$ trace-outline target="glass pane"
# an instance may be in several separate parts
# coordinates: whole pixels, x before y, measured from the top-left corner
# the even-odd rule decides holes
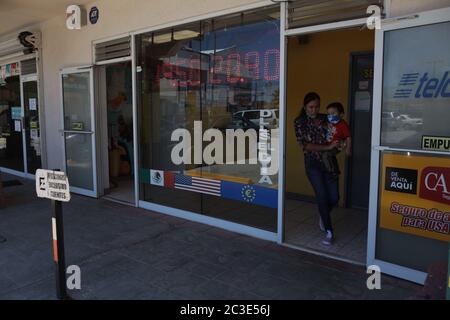
[[[140,121],[140,146],[141,188],[141,199],[147,201],[194,212],[200,212],[201,208],[200,194],[180,189],[162,187],[166,184],[173,186],[174,180],[174,175],[199,166],[195,164],[176,164],[171,161],[171,150],[178,143],[171,140],[172,132],[177,129],[185,130],[193,135],[194,121],[200,119],[200,110],[201,104],[200,95],[201,81],[199,52],[200,48],[200,23],[196,23],[169,30],[147,35],[141,38],[141,64],[143,71],[139,74],[141,78],[141,105],[139,117]],[[159,185],[151,184],[149,178],[151,174],[150,170],[158,170],[165,181]],[[192,140],[188,145],[193,146]]]
[[[67,173],[69,180],[70,186],[88,190],[93,190],[93,170],[92,147],[92,134],[78,133],[65,133],[65,143],[66,157]]]
[[[23,151],[22,120],[22,112],[20,92],[20,76],[13,76],[5,79],[0,78],[0,166],[3,167],[19,171],[24,171]]]
[[[450,48],[449,36],[450,31],[450,22],[385,32],[384,69],[381,144],[394,147],[413,149],[420,149],[423,135],[450,137],[449,117],[450,113],[449,105],[450,101]]]
[[[202,213],[211,216],[275,232],[277,224],[277,173],[267,176],[271,183],[267,181],[260,182],[263,176],[261,162],[257,161],[257,141],[263,143],[259,130],[272,130],[272,139],[278,134],[278,119],[279,65],[280,61],[279,42],[279,21],[274,17],[277,10],[245,13],[239,17],[240,23],[233,24],[231,19],[228,25],[225,18],[219,26],[213,21],[211,30],[203,33],[202,41],[203,65],[208,66],[209,72],[205,72],[206,76],[204,83],[205,90],[202,101],[202,119],[203,131],[214,129],[222,133],[224,154],[213,159],[220,159],[212,164],[204,160],[201,170],[195,169],[190,173],[214,179],[221,180],[221,197],[202,194]],[[238,139],[230,139],[226,137],[227,130],[242,130],[247,133],[253,132],[254,141],[239,142]],[[235,154],[232,160],[227,149],[236,151],[242,148],[246,152],[241,155]],[[276,157],[278,153],[268,151]],[[262,201],[265,196],[268,202]],[[237,162],[244,161],[243,165]]]
[[[38,90],[37,81],[23,82],[24,105],[25,115],[24,120],[25,126],[24,126],[27,150],[27,158],[28,172],[34,175],[37,169],[41,168],[41,146],[40,135],[39,112]]]
[[[450,238],[450,203],[446,186],[450,178],[449,170],[450,164],[450,158],[441,156],[394,152],[382,152],[381,156],[378,219],[378,228],[376,234],[376,258],[384,261],[421,271],[426,272],[431,264],[446,262],[448,253],[448,242]]]
[[[139,40],[141,51],[138,55],[143,71],[139,73],[141,89],[139,114],[140,124],[140,158],[142,200],[200,213],[276,232],[277,172],[269,176],[273,184],[261,183],[261,165],[257,160],[257,154],[249,151],[257,149],[259,129],[278,129],[279,56],[279,22],[276,9],[248,12],[190,24],[142,36]],[[232,138],[226,139],[226,131],[242,129],[247,134],[241,146]],[[186,142],[184,151],[176,153],[182,161],[178,161],[172,156],[182,141]],[[171,139],[175,129],[182,133],[179,139]],[[202,135],[206,132],[214,136],[209,140]],[[227,145],[235,154],[226,155]],[[236,154],[239,147],[243,150],[242,154]],[[213,140],[215,147],[210,147]]]
[[[64,110],[64,130],[91,131],[91,112],[90,79],[90,75],[89,71],[84,73],[80,73],[63,75],[63,94],[64,102],[63,100]]]

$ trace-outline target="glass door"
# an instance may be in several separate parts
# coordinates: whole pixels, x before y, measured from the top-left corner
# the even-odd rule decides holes
[[[66,70],[62,72],[63,122],[63,130],[65,158],[65,171],[68,177],[71,188],[73,192],[88,196],[97,197],[97,176],[96,167],[95,124],[93,88],[93,71],[91,67]]]
[[[26,155],[26,172],[32,175],[34,175],[37,169],[41,168],[42,164],[41,159],[41,137],[40,132],[39,111],[38,88],[38,83],[36,75],[29,77],[23,77],[22,82],[23,103],[24,109],[24,115],[23,132],[25,137]]]
[[[446,185],[450,178],[450,147],[438,144],[450,139],[448,120],[450,116],[450,64],[448,36],[450,32],[450,8],[419,13],[382,22],[382,28],[376,32],[376,41],[372,146],[371,164],[368,265],[378,265],[382,272],[420,283],[424,282],[429,268],[447,260],[450,231],[450,222],[447,214],[450,210],[450,199]]]
[[[8,77],[4,78],[0,77],[0,166],[4,172],[5,171],[10,170],[15,173],[20,172],[24,172],[24,159],[23,136],[22,130],[23,118],[23,112],[21,102],[20,76],[18,75]]]

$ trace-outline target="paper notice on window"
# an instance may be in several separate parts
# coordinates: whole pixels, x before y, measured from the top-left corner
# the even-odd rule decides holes
[[[2,149],[6,149],[7,145],[7,139],[5,138],[0,138],[0,150]]]
[[[30,138],[33,140],[38,140],[39,138],[38,134],[38,130],[36,129],[31,129],[30,132]]]
[[[369,88],[369,81],[359,81],[359,90],[368,90]]]
[[[357,91],[355,94],[355,109],[356,111],[360,111],[369,112],[371,108],[371,96],[369,91]]]
[[[37,99],[35,98],[30,98],[29,101],[29,110],[36,111],[37,109]]]
[[[15,120],[14,122],[15,132],[21,132],[22,130],[21,125],[21,121],[19,120]]]

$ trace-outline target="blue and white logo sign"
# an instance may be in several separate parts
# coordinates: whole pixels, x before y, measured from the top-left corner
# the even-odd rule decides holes
[[[98,8],[94,6],[90,9],[89,18],[91,24],[96,24],[99,18],[99,12]]]
[[[256,192],[255,188],[249,185],[244,185],[246,186],[243,186],[241,191],[242,199],[247,202],[252,202],[255,200],[256,196]]]
[[[423,74],[417,73],[407,73],[403,74],[400,81],[397,89],[394,94],[394,98],[404,99],[413,98],[419,99],[422,98],[450,98],[450,80],[449,75],[450,71],[446,71],[443,76],[438,78],[429,76],[428,72]]]

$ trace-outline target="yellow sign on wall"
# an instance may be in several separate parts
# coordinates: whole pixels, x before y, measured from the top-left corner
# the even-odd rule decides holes
[[[380,188],[380,227],[388,229],[443,241],[450,241],[450,158],[394,154],[383,154],[382,163],[382,176]]]

